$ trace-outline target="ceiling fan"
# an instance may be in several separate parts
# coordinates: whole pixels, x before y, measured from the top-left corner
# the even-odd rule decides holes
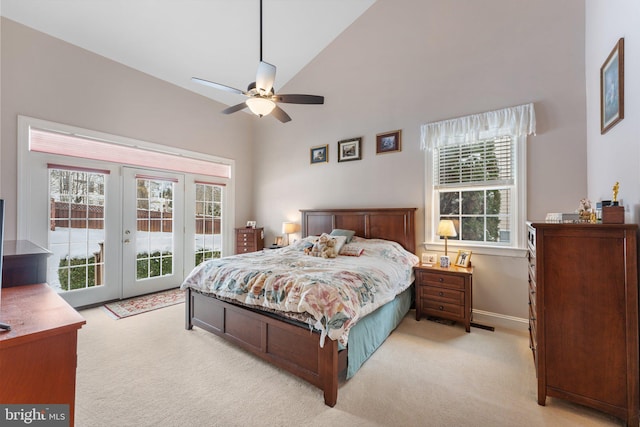
[[[244,95],[248,97],[245,102],[229,107],[221,112],[224,114],[230,114],[242,110],[247,107],[255,114],[260,117],[270,114],[283,123],[290,121],[291,117],[275,103],[310,104],[324,104],[324,96],[297,94],[276,94],[273,87],[277,67],[262,60],[262,0],[260,0],[260,59],[255,82],[250,83],[245,91],[221,84],[209,81],[196,77],[192,77],[192,81],[221,90]]]

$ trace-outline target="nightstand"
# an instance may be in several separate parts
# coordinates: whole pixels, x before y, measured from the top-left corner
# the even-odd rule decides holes
[[[416,318],[418,322],[423,315],[436,317],[463,322],[466,332],[470,332],[472,312],[472,281],[473,267],[461,267],[451,266],[447,268],[443,268],[438,265],[430,266],[421,264],[414,267],[415,278],[416,308]]]

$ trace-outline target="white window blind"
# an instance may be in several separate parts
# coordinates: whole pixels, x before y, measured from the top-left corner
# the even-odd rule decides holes
[[[472,143],[443,146],[439,148],[434,171],[436,175],[434,178],[435,188],[440,189],[464,184],[470,186],[474,184],[481,185],[510,185],[514,184],[513,149],[513,143],[510,137],[493,138]]]

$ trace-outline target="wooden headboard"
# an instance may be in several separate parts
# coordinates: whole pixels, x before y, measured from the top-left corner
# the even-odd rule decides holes
[[[379,238],[398,242],[409,252],[414,253],[416,248],[414,215],[417,208],[373,208],[371,209],[319,209],[299,210],[302,214],[301,225],[301,232],[303,237],[325,233],[329,233],[334,229],[343,229],[354,230],[357,236],[365,238]]]

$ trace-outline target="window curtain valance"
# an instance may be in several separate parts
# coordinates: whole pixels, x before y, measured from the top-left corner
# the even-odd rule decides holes
[[[421,126],[421,150],[428,150],[450,144],[458,144],[476,141],[481,138],[488,138],[509,135],[516,137],[535,134],[536,123],[533,103],[513,107],[426,124]]]

